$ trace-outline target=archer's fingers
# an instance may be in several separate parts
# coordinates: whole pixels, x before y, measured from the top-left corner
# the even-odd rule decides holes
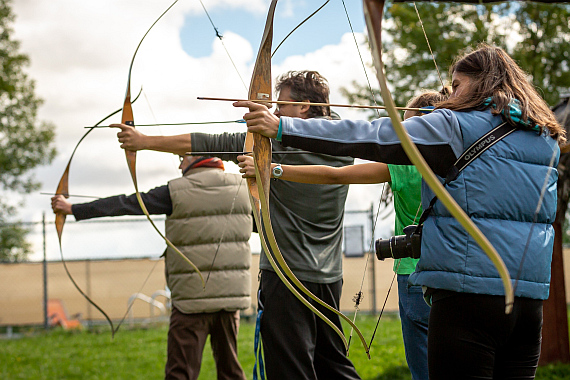
[[[243,167],[245,167],[249,162],[253,162],[253,160],[252,153],[248,153],[247,155],[241,155],[237,156],[238,164],[238,166]]]
[[[254,102],[249,100],[247,101],[238,101],[233,103],[233,107],[238,107],[249,108],[250,112],[261,111],[267,110],[270,108],[269,107],[263,104]]]
[[[119,128],[122,130],[117,133],[117,137],[118,137],[120,142],[125,142],[120,140],[122,139],[122,138],[130,136],[131,133],[135,130],[134,127],[123,124],[112,124],[108,127],[115,128]]]
[[[241,169],[240,167],[239,172],[242,173],[242,178],[253,178],[256,176],[255,173],[255,168],[248,166],[242,168]]]
[[[119,128],[123,131],[129,130],[134,128],[135,127],[124,124],[110,124],[109,127],[112,128]]]
[[[240,173],[242,173],[242,177],[245,178],[250,178],[255,177],[255,165],[253,159],[253,158],[250,153],[249,155],[244,155],[238,156],[238,161],[239,161],[238,165],[240,168]]]
[[[62,205],[62,200],[59,195],[51,198],[51,206],[54,213],[61,213],[62,208],[61,203]]]
[[[250,101],[241,101],[234,103],[234,106],[238,106],[250,108],[248,113],[244,114],[243,119],[249,124],[257,121],[262,120],[268,116],[265,116],[272,113],[267,106],[262,104],[257,103]]]

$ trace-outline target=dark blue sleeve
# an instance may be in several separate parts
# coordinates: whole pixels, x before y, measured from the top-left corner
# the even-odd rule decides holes
[[[113,216],[132,215],[143,215],[143,212],[134,193],[128,196],[121,195],[104,198],[88,203],[76,204],[72,205],[72,211],[74,216],[77,221],[93,218]],[[140,193],[149,214],[156,215],[164,214],[169,216],[172,212],[172,203],[167,184],[153,189],[145,193]]]

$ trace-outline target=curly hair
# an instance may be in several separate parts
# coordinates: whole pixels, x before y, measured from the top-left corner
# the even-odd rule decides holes
[[[291,97],[294,101],[306,101],[316,103],[329,103],[329,91],[328,81],[316,71],[304,70],[306,71],[290,71],[281,75],[277,80],[276,87],[276,92],[280,93],[283,88],[289,88]],[[330,107],[326,106],[310,106],[308,117],[311,118],[323,116],[330,116]]]

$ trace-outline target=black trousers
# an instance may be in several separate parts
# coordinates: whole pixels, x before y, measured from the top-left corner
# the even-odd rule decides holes
[[[429,320],[428,335],[428,363],[430,380],[456,379],[534,379],[540,353],[542,322],[542,300],[517,297],[515,300],[513,312],[506,316],[504,297],[463,293],[453,293],[453,295],[435,301],[432,306]]]
[[[274,272],[263,270],[261,276],[259,300],[263,307],[260,329],[263,345],[267,380],[285,379],[289,380],[314,379],[360,379],[352,363],[346,356],[346,351],[340,337],[324,322],[298,300],[285,286]],[[315,295],[338,310],[342,287],[342,280],[331,284],[320,284],[302,281],[304,285]],[[311,301],[318,309],[342,330],[339,317]]]

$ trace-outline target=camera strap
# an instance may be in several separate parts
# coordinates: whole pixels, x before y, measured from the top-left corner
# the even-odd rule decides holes
[[[513,132],[518,129],[517,127],[509,124],[505,121],[490,131],[485,134],[476,141],[468,148],[466,149],[449,170],[446,176],[443,186],[445,186],[457,178],[462,170],[477,158],[484,152]],[[423,212],[417,225],[421,227],[431,212],[437,200],[437,196],[434,196],[429,205]]]

